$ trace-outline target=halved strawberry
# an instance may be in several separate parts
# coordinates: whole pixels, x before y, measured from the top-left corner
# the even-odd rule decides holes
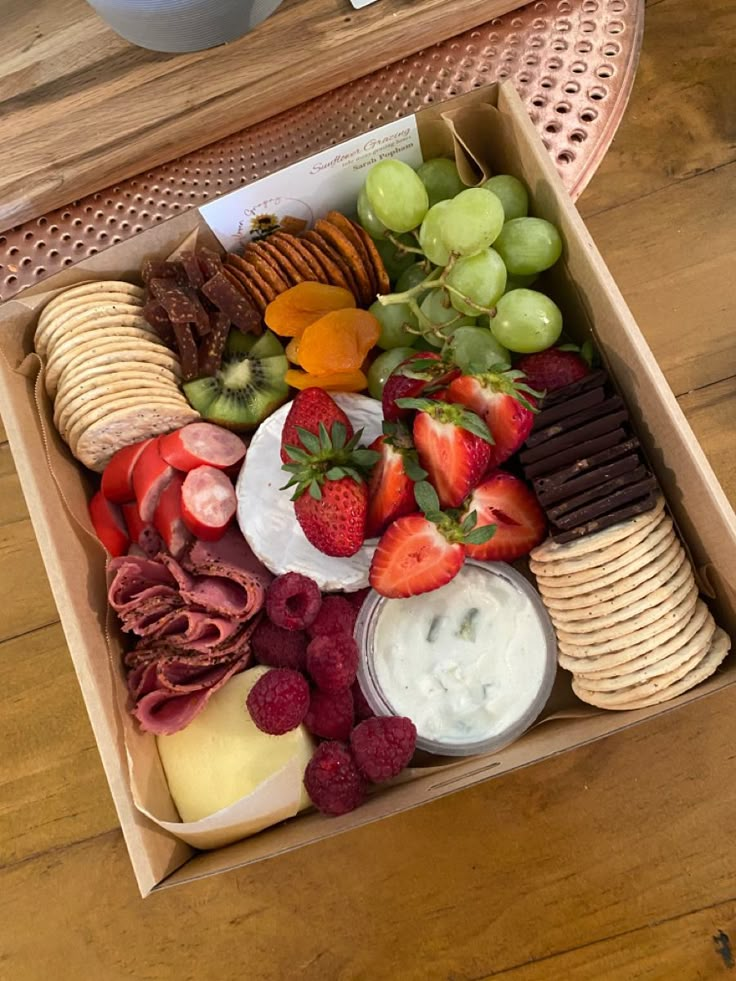
[[[414,482],[426,478],[426,473],[418,464],[416,453],[408,431],[401,423],[384,423],[385,433],[372,443],[370,449],[379,453],[380,457],[372,471],[368,487],[368,510],[366,528],[366,537],[371,538],[382,534],[392,521],[415,511]]]
[[[492,439],[484,422],[476,414],[456,405],[422,398],[416,399],[399,399],[398,404],[401,408],[418,410],[413,426],[413,436],[420,464],[428,473],[430,481],[437,492],[441,506],[451,508],[459,506],[487,470],[492,450]]]
[[[482,374],[461,376],[450,383],[447,397],[451,402],[460,403],[477,413],[486,423],[495,444],[492,448],[488,466],[493,469],[508,459],[524,443],[532,428],[537,403],[536,399],[537,393],[524,383],[524,373],[514,370],[500,372],[487,372]]]
[[[382,402],[384,417],[388,422],[409,418],[410,412],[397,405],[397,400],[403,398],[411,398],[429,394],[436,389],[441,389],[460,373],[456,366],[446,363],[438,352],[417,352],[417,354],[398,365],[389,376],[383,389]]]
[[[370,585],[381,595],[392,598],[405,598],[439,588],[449,582],[457,575],[465,560],[467,546],[472,543],[481,544],[494,534],[492,528],[476,528],[476,515],[469,515],[461,522],[439,510],[439,502],[435,491],[428,482],[421,481],[414,486],[417,503],[425,513],[403,516],[391,524],[380,540],[372,560],[369,575]]]
[[[298,429],[302,429],[317,435],[321,422],[330,433],[335,422],[341,422],[345,428],[346,440],[353,436],[353,428],[347,416],[330,395],[323,389],[313,387],[301,390],[295,398],[285,420],[281,436],[281,461],[287,463],[291,459],[286,449],[289,445],[303,448]]]
[[[534,493],[521,479],[502,471],[497,471],[475,489],[465,502],[464,513],[465,517],[475,511],[477,518],[477,527],[496,526],[495,534],[490,540],[482,544],[467,544],[467,552],[470,557],[481,560],[512,561],[526,555],[543,540],[546,532],[546,519]]]

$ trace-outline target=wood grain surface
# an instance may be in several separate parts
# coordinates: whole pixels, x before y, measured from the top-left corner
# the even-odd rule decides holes
[[[3,147],[3,165],[0,169],[0,226],[1,230],[260,121],[416,51],[440,39],[450,37],[521,5],[520,0],[385,0],[355,12],[345,0],[285,0],[275,13],[244,38],[209,51],[174,55],[137,49],[114,34],[83,0],[46,0],[31,4],[0,0],[0,20],[4,54],[0,66],[0,143]]]
[[[511,981],[695,981],[733,977],[736,934],[736,690],[727,690],[627,732],[371,826],[253,867],[139,898],[9,455],[0,430],[0,692],[0,977],[21,981],[134,981],[292,981],[468,981],[502,977]],[[658,0],[649,7],[640,73],[619,134],[580,207],[730,498],[736,502],[736,276],[736,160],[732,72],[733,2],[727,0]]]

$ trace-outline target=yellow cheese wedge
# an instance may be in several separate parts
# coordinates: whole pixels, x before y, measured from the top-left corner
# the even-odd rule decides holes
[[[313,753],[314,743],[303,725],[283,735],[275,736],[261,732],[252,721],[245,707],[246,698],[256,681],[269,669],[259,666],[237,675],[213,695],[206,707],[185,729],[175,734],[157,737],[158,750],[173,800],[183,822],[198,821],[234,803],[252,792],[264,781],[292,760],[297,760],[302,773]],[[302,785],[300,803],[300,810],[310,805]]]

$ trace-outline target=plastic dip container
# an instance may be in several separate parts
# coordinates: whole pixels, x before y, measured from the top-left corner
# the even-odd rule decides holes
[[[417,748],[440,755],[463,756],[492,752],[518,738],[540,714],[551,692],[556,672],[556,644],[552,624],[536,590],[508,564],[467,561],[454,580],[440,589],[406,599],[387,599],[372,591],[364,603],[357,621],[355,635],[361,652],[358,679],[366,698],[377,715],[397,715],[410,717],[417,727]]]

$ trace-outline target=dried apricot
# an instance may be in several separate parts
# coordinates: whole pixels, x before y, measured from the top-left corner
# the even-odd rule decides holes
[[[350,291],[341,287],[315,282],[302,282],[281,293],[268,304],[264,316],[267,325],[278,335],[291,337],[300,336],[307,327],[331,311],[356,307],[355,297]]]
[[[286,346],[285,351],[286,356],[290,363],[297,365],[300,365],[299,357],[300,337],[293,337]]]
[[[357,392],[366,389],[368,384],[366,375],[360,370],[348,372],[336,372],[328,374],[314,375],[294,369],[288,369],[284,376],[286,383],[292,387],[299,389],[303,389],[311,387],[317,387],[330,391]]]
[[[343,309],[330,312],[306,328],[300,339],[299,354],[300,365],[313,375],[360,370],[367,354],[376,343],[380,334],[380,323],[371,313],[358,309]]]

